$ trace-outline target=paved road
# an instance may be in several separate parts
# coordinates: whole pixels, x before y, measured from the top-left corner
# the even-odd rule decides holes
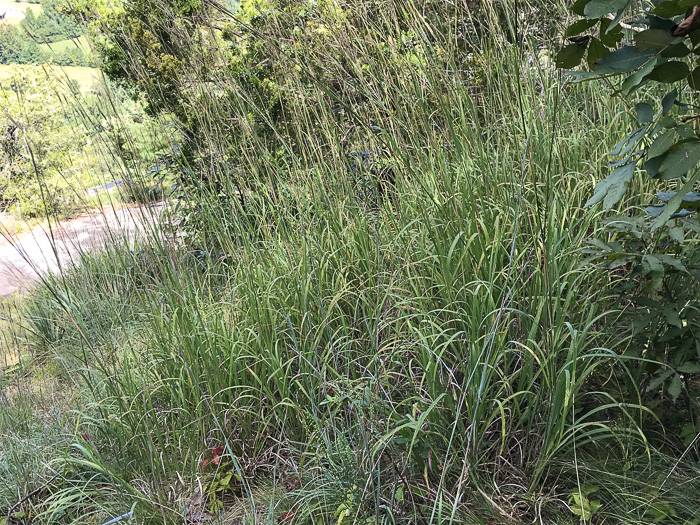
[[[0,297],[8,296],[15,292],[24,292],[31,288],[39,278],[39,274],[58,271],[73,264],[81,252],[99,250],[110,238],[121,239],[125,237],[132,241],[153,222],[162,209],[162,204],[152,206],[132,207],[115,210],[110,209],[98,214],[84,215],[62,223],[52,231],[47,228],[38,228],[11,238],[0,236]],[[0,233],[4,232],[0,221]]]

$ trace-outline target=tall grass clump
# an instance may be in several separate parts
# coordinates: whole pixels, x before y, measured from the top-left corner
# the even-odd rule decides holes
[[[630,380],[607,273],[581,263],[580,251],[599,226],[599,216],[582,209],[594,185],[592,174],[628,121],[612,112],[609,96],[595,85],[568,86],[553,69],[548,54],[523,35],[548,5],[463,7],[443,2],[244,2],[239,11],[209,3],[181,10],[156,2],[126,3],[125,11],[85,10],[108,71],[136,90],[175,138],[167,166],[178,186],[176,236],[155,226],[148,241],[134,249],[116,239],[103,255],[86,256],[73,271],[47,279],[24,304],[31,345],[42,344],[63,366],[83,399],[71,448],[50,464],[63,477],[37,507],[40,521],[77,520],[82,511],[105,518],[131,512],[138,523],[195,523],[210,517],[225,523],[408,523],[565,522],[625,516],[642,524],[655,519],[648,500],[624,496],[647,487],[681,520],[692,516],[692,491],[665,492],[663,481],[644,474],[657,458],[640,429],[647,415]],[[686,464],[672,471],[694,478]]]

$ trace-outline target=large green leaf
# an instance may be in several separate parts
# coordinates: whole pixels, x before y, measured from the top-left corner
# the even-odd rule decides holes
[[[653,291],[655,291],[659,289],[662,283],[664,274],[664,267],[660,260],[655,256],[647,254],[643,256],[642,261],[644,267],[650,272],[651,280],[648,284]]]
[[[676,25],[674,20],[666,18],[656,16],[652,14],[648,14],[646,18],[648,25],[650,29],[659,29],[671,32],[669,31]]]
[[[616,47],[624,36],[621,27],[618,25],[613,26],[613,21],[607,18],[601,18],[600,25],[599,36],[603,44],[609,47]]]
[[[677,227],[669,228],[668,233],[670,238],[679,244],[683,244],[684,240],[684,229],[681,225]]]
[[[661,253],[657,253],[656,256],[665,266],[669,266],[681,272],[686,272],[688,271],[684,264],[677,258],[673,256],[666,254]]]
[[[691,53],[691,49],[683,42],[677,42],[679,43],[672,44],[665,48],[660,51],[660,56],[664,58],[682,58],[686,57]]]
[[[685,195],[692,190],[694,186],[700,179],[700,172],[696,172],[693,176],[689,178],[679,191],[670,199],[667,206],[663,211],[651,224],[652,230],[656,230],[664,225],[669,220],[682,204]]]
[[[588,51],[586,59],[589,66],[589,68],[593,69],[596,62],[606,54],[610,52],[608,49],[598,38],[592,37],[588,47]]]
[[[673,374],[674,374],[674,370],[669,368],[662,372],[651,381],[647,387],[647,391],[653,391],[657,389]]]
[[[667,180],[675,179],[683,176],[700,161],[700,141],[695,140],[680,143],[673,147],[669,154],[661,165],[659,172],[660,176]]]
[[[700,364],[695,362],[690,361],[684,363],[677,367],[677,371],[684,373],[696,373],[700,372]]]
[[[674,89],[668,93],[663,97],[662,102],[662,115],[668,115],[670,112],[677,98],[677,93],[678,95],[677,89]]]
[[[591,2],[593,0],[576,0],[572,5],[570,8],[571,11],[581,16],[584,16],[584,10],[587,4]]]
[[[684,14],[687,8],[682,6],[676,1],[666,0],[657,5],[653,10],[654,14],[660,17],[666,18],[670,18],[679,15]]]
[[[647,123],[653,120],[654,116],[654,111],[651,105],[644,103],[638,103],[636,106],[637,114],[639,123],[642,124]]]
[[[686,193],[683,197],[683,205],[686,206],[688,205],[692,207],[694,203],[696,208],[700,206],[700,192],[693,191]],[[665,203],[675,196],[677,192],[673,191],[667,191],[663,192],[659,191],[657,194],[657,198]]]
[[[632,161],[615,169],[607,178],[597,184],[594,191],[594,195],[585,203],[585,207],[592,206],[602,201],[605,210],[612,208],[624,195],[627,189],[627,185],[631,180],[635,171],[636,162]]]
[[[672,380],[668,388],[668,393],[672,398],[674,403],[680,395],[683,387],[681,379],[678,375],[675,375]],[[666,515],[663,516],[666,517]]]
[[[679,42],[681,39],[674,37],[667,31],[659,29],[647,29],[634,35],[635,46],[640,50],[651,49],[659,50],[664,48],[675,42]]]
[[[653,178],[657,176],[661,165],[665,159],[665,155],[661,155],[656,157],[651,158],[646,161],[644,167],[649,177]]]
[[[582,59],[586,51],[586,45],[574,43],[563,47],[557,54],[556,59],[556,66],[559,68],[572,68],[578,66]]]
[[[587,30],[599,22],[595,20],[582,19],[575,22],[568,27],[565,32],[565,38],[572,37],[580,34]]]
[[[690,73],[688,65],[684,62],[678,61],[669,61],[656,66],[652,72],[647,75],[648,79],[664,83],[673,83],[686,78]]]
[[[591,18],[597,19],[607,14],[612,12],[616,13],[627,6],[630,0],[592,0],[586,4],[583,11],[585,17],[590,19]]]
[[[623,82],[619,91],[625,96],[627,96],[640,87],[646,82],[645,78],[648,73],[651,72],[657,63],[657,59],[653,58],[642,67],[642,68],[628,76]]]
[[[676,142],[679,138],[677,134],[674,130],[671,130],[656,137],[656,138],[652,144],[648,149],[647,154],[647,158],[650,159],[661,155],[668,151]]]
[[[650,50],[639,51],[634,46],[624,46],[606,55],[596,62],[596,73],[618,73],[632,71],[644,65],[655,54]]]

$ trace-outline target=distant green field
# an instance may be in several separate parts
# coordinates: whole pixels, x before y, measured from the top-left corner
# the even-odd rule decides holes
[[[54,74],[63,79],[67,76],[78,81],[83,91],[87,91],[94,84],[99,81],[99,74],[97,69],[87,67],[67,66],[63,67],[53,66],[50,70],[50,74]],[[0,65],[0,82],[9,78],[13,67],[17,67],[12,65]],[[21,66],[24,67],[30,67],[38,69],[43,68],[40,66]]]
[[[89,52],[89,44],[86,36],[82,36],[76,39],[68,39],[48,44],[40,44],[41,51],[58,53],[78,47],[85,53]]]
[[[41,6],[38,4],[30,4],[26,2],[16,2],[13,0],[0,0],[0,16],[5,12],[5,17],[4,21],[11,23],[18,23],[25,17],[25,13],[28,8],[31,8],[37,15],[41,10]]]

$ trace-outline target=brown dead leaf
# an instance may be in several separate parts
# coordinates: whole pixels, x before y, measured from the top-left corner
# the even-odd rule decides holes
[[[285,479],[284,478],[283,484],[286,490],[288,491],[292,491],[296,489],[299,485],[300,481],[299,477],[295,476],[290,476]]]
[[[199,525],[210,521],[213,519],[211,515],[204,511],[203,508],[207,501],[207,497],[200,488],[192,497],[187,507],[186,518],[188,524]]]
[[[692,11],[690,15],[679,24],[671,29],[671,34],[676,37],[684,37],[696,30],[700,28],[700,6],[695,6]]]

